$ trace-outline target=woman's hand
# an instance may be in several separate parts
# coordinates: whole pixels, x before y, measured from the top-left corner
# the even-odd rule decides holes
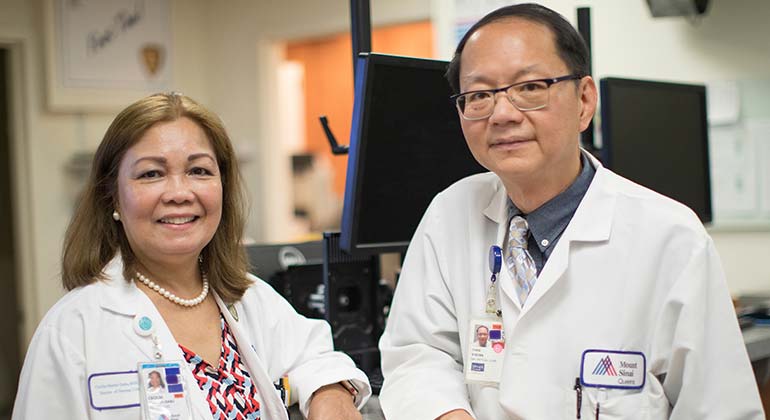
[[[353,397],[350,392],[338,383],[324,386],[315,391],[311,399],[308,416],[308,420],[362,420],[362,415],[355,406]]]

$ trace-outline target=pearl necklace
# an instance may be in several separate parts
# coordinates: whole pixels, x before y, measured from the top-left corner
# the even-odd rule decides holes
[[[179,297],[160,286],[139,272],[136,272],[136,275],[139,280],[148,287],[174,303],[186,307],[194,307],[201,303],[206,297],[209,291],[209,285],[206,274],[202,274],[203,288],[200,294],[196,297],[192,299],[184,299]]]

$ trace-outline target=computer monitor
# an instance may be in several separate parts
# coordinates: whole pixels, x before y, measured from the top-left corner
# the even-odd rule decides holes
[[[707,111],[705,86],[685,84],[615,78],[604,78],[600,80],[601,96],[602,159],[605,166],[625,177],[682,203],[691,208],[704,224],[712,220]]]
[[[250,266],[250,272],[261,278],[265,281],[270,282],[276,274],[282,273],[292,266],[311,264],[321,264],[323,260],[323,245],[322,241],[308,241],[310,242],[292,243],[256,244],[246,245],[245,249]],[[318,281],[322,281],[320,275]]]
[[[254,244],[245,246],[251,272],[269,284],[291,304],[297,312],[307,317],[325,319],[324,297],[323,256],[323,245],[321,241],[311,242],[274,244]]]
[[[443,61],[376,54],[361,54],[356,65],[355,95],[340,243],[342,249],[352,255],[370,255],[385,252],[404,252],[424,212],[435,195],[463,177],[485,171],[473,158],[464,140],[456,108],[449,99],[451,91],[444,75],[448,62]]]

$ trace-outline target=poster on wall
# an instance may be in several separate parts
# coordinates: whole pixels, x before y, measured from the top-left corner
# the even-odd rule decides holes
[[[463,36],[472,25],[488,13],[501,7],[517,3],[509,0],[431,0],[431,19],[436,32],[436,43],[437,57],[446,60],[450,60],[455,48]]]
[[[47,0],[46,17],[48,68],[48,102],[50,109],[58,111],[111,111],[120,109],[132,101],[147,94],[170,89],[172,65],[171,42],[171,16],[169,0]]]
[[[488,13],[501,7],[517,3],[509,0],[454,0],[454,8],[455,16],[453,28],[453,42],[456,46],[468,30],[474,24]]]
[[[770,219],[770,165],[767,164],[770,162],[770,119],[766,118],[749,119],[746,123],[747,137],[749,137],[754,144],[756,149],[757,181],[758,200],[759,214],[767,219]]]
[[[770,221],[770,164],[770,116],[770,80],[740,80],[736,81],[713,81],[708,83],[707,88],[709,123],[709,151],[711,163],[712,201],[714,212],[714,225],[727,228],[753,228],[757,226],[767,226]]]

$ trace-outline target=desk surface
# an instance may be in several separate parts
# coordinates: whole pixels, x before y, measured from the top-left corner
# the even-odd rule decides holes
[[[379,396],[373,395],[364,407],[362,411],[363,419],[366,420],[385,420],[384,414],[382,412],[378,398]]]

